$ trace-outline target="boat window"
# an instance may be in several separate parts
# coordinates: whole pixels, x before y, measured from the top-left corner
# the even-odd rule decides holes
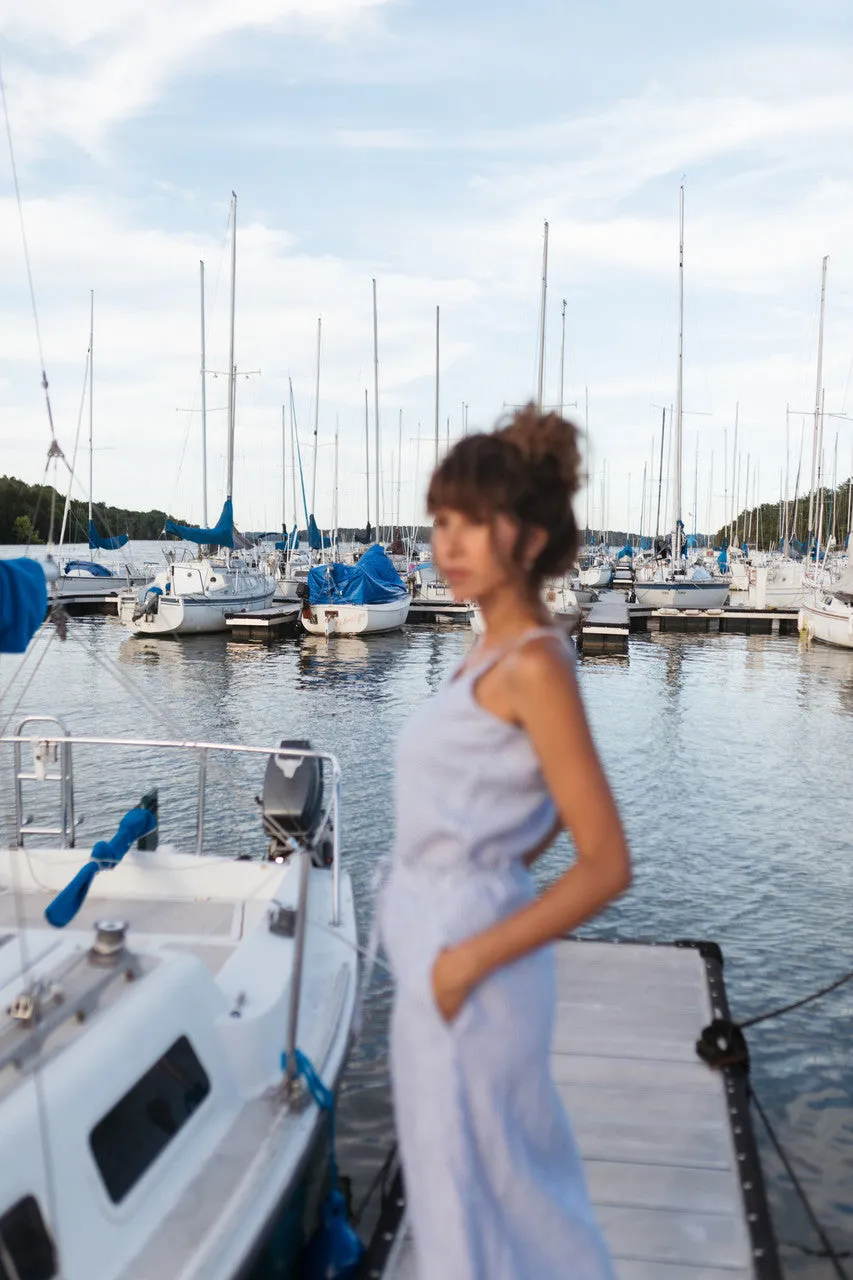
[[[0,1280],[50,1280],[57,1275],[55,1250],[36,1200],[31,1194],[20,1200],[0,1217]]]
[[[90,1138],[91,1149],[112,1202],[119,1203],[149,1168],[210,1092],[210,1081],[187,1037],[182,1035],[101,1120],[92,1131]]]

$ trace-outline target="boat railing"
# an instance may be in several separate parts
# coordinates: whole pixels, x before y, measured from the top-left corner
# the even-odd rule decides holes
[[[321,832],[331,827],[333,898],[332,925],[340,924],[340,883],[341,861],[340,838],[340,764],[331,753],[301,747],[263,746],[161,738],[155,739],[69,734],[60,720],[43,716],[27,716],[19,724],[16,734],[0,736],[0,748],[12,748],[14,763],[15,811],[15,843],[21,848],[27,835],[56,835],[61,848],[74,847],[76,823],[74,814],[72,753],[81,748],[113,748],[119,750],[150,750],[194,754],[198,761],[195,854],[202,855],[204,848],[208,775],[212,759],[232,756],[270,758],[315,759],[328,768],[329,776]],[[59,826],[48,828],[29,825],[24,815],[23,784],[28,781],[60,783],[61,822]],[[33,769],[24,769],[23,755],[27,746],[32,751]],[[27,726],[39,723],[46,726],[47,732],[26,733]]]

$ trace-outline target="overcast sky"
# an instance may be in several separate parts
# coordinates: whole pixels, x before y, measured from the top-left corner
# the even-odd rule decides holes
[[[242,528],[274,528],[281,523],[281,408],[292,376],[309,494],[317,317],[323,316],[316,513],[322,525],[331,520],[334,425],[340,424],[340,520],[364,522],[364,389],[369,386],[373,427],[371,278],[377,279],[385,517],[395,512],[399,413],[402,409],[401,517],[418,519],[433,449],[435,306],[441,305],[441,422],[460,435],[464,401],[471,431],[535,393],[543,221],[551,222],[545,401],[558,401],[562,298],[568,300],[564,399],[582,419],[588,387],[593,523],[601,522],[601,470],[608,462],[610,526],[639,523],[642,473],[676,384],[678,183],[686,182],[685,511],[692,524],[694,454],[699,433],[699,528],[723,520],[725,432],[731,465],[735,404],[739,402],[739,449],[759,459],[761,499],[776,500],[785,463],[786,404],[791,405],[791,472],[796,468],[803,412],[814,406],[821,257],[829,253],[824,374],[828,411],[850,411],[853,340],[853,18],[846,0],[722,0],[704,7],[675,2],[446,0],[52,0],[24,5],[0,6],[0,47],[47,369],[60,443],[72,452],[85,370],[90,289],[95,290],[95,498],[200,519],[199,259],[207,264],[208,367],[227,366],[228,305],[227,216],[231,188],[238,192],[237,363],[253,374],[238,386],[235,510]],[[43,475],[49,438],[8,154],[0,156],[0,471],[35,481]],[[214,520],[225,491],[225,379],[209,379],[210,517]],[[826,423],[828,470],[838,429],[840,478],[850,472],[853,423],[833,418]],[[88,465],[80,458],[78,496],[86,492]]]

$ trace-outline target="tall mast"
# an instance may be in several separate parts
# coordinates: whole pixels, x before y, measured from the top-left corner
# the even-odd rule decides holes
[[[733,530],[733,545],[737,543],[737,526],[739,513],[737,505],[738,497],[739,455],[737,445],[739,418],[739,402],[736,403],[734,426],[734,438],[732,458],[732,506],[730,523]]]
[[[816,468],[818,456],[818,439],[820,424],[822,384],[822,370],[826,282],[828,258],[827,254],[822,261],[818,350],[812,456],[807,545],[807,556],[810,552],[814,533]]]
[[[232,191],[231,216],[232,227],[231,260],[230,336],[229,345],[229,390],[228,423],[227,476],[227,499],[233,498],[234,444],[236,386],[235,343],[235,304],[236,282],[236,230],[237,200],[236,193]]]
[[[586,511],[586,527],[585,540],[589,542],[590,528],[590,488],[592,477],[592,448],[589,435],[589,420],[588,387],[585,387],[584,412],[584,431],[586,443],[587,459]]]
[[[401,488],[401,467],[402,445],[402,432],[403,412],[402,407],[399,411],[398,428],[397,480],[396,505],[396,525],[400,526]]]
[[[365,450],[366,472],[366,529],[370,526],[370,492],[369,441],[369,395],[368,390],[366,387],[364,399],[365,407]]]
[[[203,526],[208,526],[207,424],[206,417],[206,345],[205,322],[205,269],[203,259],[200,263],[200,313],[201,323],[200,327],[201,345],[201,416],[202,438],[202,473],[203,505]]]
[[[439,405],[440,369],[440,309],[437,304],[436,309],[435,342],[435,466],[437,469],[439,458],[439,419],[440,409]]]
[[[317,350],[315,380],[314,411],[312,482],[311,514],[314,515],[316,511],[316,486],[317,472],[318,438],[319,393],[320,373],[321,341],[321,317],[318,317],[317,328]]]
[[[545,220],[544,227],[544,235],[540,319],[538,379],[537,405],[541,413],[543,403],[544,372],[545,358],[545,336],[546,314],[547,281],[548,247],[549,225]]]
[[[296,453],[294,401],[292,383],[292,378],[289,377],[290,452],[291,458],[292,503],[294,523],[293,541],[288,540],[288,560],[292,559],[293,554],[295,550],[296,534],[298,527],[298,506],[296,476]]]
[[[333,518],[333,545],[336,546],[338,541],[338,512],[339,496],[338,492],[339,484],[339,419],[336,414],[335,440],[334,443],[334,465]]]
[[[673,465],[673,522],[672,565],[674,570],[680,561],[679,529],[682,507],[682,431],[683,409],[683,330],[684,308],[684,186],[682,182],[679,193],[679,317],[674,448]]]
[[[790,407],[786,403],[786,458],[783,491],[783,526],[781,532],[781,537],[783,541],[783,554],[787,556],[789,552],[787,529],[788,525],[788,505],[790,458]]]
[[[88,519],[90,523],[93,518],[93,342],[94,324],[93,320],[94,298],[93,290],[90,290],[90,331],[89,354],[89,488]]]
[[[287,534],[286,507],[286,454],[287,436],[286,413],[286,406],[282,403],[281,416],[282,465],[282,532],[285,539]]]
[[[379,528],[380,520],[380,470],[381,466],[380,449],[379,389],[378,325],[377,308],[377,295],[376,280],[374,277],[372,282],[373,300],[373,327],[374,349],[374,421],[375,443],[375,505],[377,525],[377,542],[381,541]]]
[[[567,299],[563,298],[562,303],[561,351],[560,366],[560,375],[559,412],[561,417],[563,416],[564,406],[564,386],[565,352],[566,318]]]
[[[666,418],[666,410],[664,406],[662,413],[659,476],[655,530],[655,538],[657,539],[660,534],[660,525],[661,503],[663,480],[664,450]]]

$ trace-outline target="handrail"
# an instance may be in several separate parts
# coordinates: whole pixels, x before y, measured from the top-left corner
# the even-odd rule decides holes
[[[27,735],[20,732],[27,722],[41,717],[28,717],[19,725],[19,733],[0,735],[0,746],[12,746],[18,754],[22,745],[54,744],[62,747],[81,746],[139,747],[200,752],[203,760],[209,752],[229,753],[267,757],[271,755],[302,759],[315,759],[328,765],[331,771],[331,808],[333,827],[333,899],[332,926],[340,925],[340,805],[341,771],[338,759],[331,753],[318,750],[275,746],[254,746],[193,740],[126,738],[69,734],[51,735],[47,734]],[[201,788],[199,796],[199,812],[197,828],[197,850],[199,852],[198,833],[204,831],[204,815],[206,788]]]

